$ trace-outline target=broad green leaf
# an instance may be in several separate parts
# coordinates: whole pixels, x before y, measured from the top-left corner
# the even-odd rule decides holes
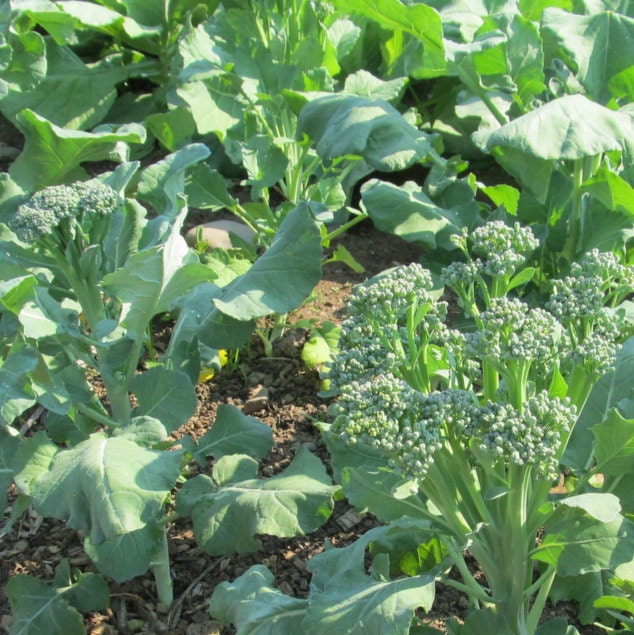
[[[618,498],[610,493],[586,493],[568,497],[562,500],[561,504],[574,508],[578,508],[582,509],[590,516],[605,523],[610,522],[619,516],[621,509]]]
[[[610,522],[602,522],[585,513],[581,508],[572,508],[562,504],[547,521],[543,539],[533,552],[532,557],[541,562],[555,566],[559,575],[572,576],[602,570],[612,571],[620,565],[633,563],[634,557],[634,523],[620,515]]]
[[[518,6],[524,17],[535,22],[539,22],[541,18],[543,9],[555,7],[571,12],[573,11],[573,0],[519,0]]]
[[[166,363],[171,361],[176,369],[187,370],[192,382],[197,383],[201,364],[213,364],[219,349],[237,349],[247,342],[256,326],[253,321],[242,322],[226,316],[216,309],[212,300],[220,295],[221,289],[213,283],[204,282],[198,284],[185,296],[177,301],[174,307],[178,317],[173,327],[169,345],[164,357]],[[192,363],[197,350],[198,364]]]
[[[11,631],[12,635],[39,635],[50,632],[53,627],[55,632],[67,635],[85,635],[85,631],[83,619],[79,612],[69,604],[62,594],[50,587],[43,580],[27,575],[17,575],[10,578],[6,586],[6,593],[12,608],[13,620]]]
[[[130,383],[130,389],[136,396],[139,405],[133,410],[132,417],[145,416],[157,419],[163,424],[169,433],[173,432],[186,422],[195,413],[198,401],[194,386],[186,374],[182,372],[158,366],[134,376]]]
[[[7,492],[9,485],[14,481],[14,470],[15,456],[20,444],[20,438],[17,436],[11,436],[5,432],[1,427],[0,430],[0,507],[6,510],[7,502]]]
[[[157,212],[166,217],[172,219],[176,217],[180,208],[178,201],[182,196],[185,189],[185,174],[188,169],[209,156],[210,151],[204,144],[196,143],[184,147],[174,152],[143,170],[138,183],[138,197],[150,204]]]
[[[196,459],[199,463],[204,464],[208,455],[218,459],[225,455],[238,454],[248,454],[262,459],[273,447],[273,433],[271,428],[267,425],[254,418],[244,414],[234,406],[227,404],[219,404],[213,427],[203,435],[198,441],[193,452]]]
[[[317,326],[307,324],[307,328],[311,329],[312,333],[310,339],[304,344],[301,354],[301,358],[308,368],[318,368],[332,359],[332,354],[336,351],[341,331],[340,326],[327,320]]]
[[[288,596],[271,586],[274,580],[273,574],[263,565],[254,565],[233,582],[222,582],[216,586],[210,601],[209,609],[210,615],[225,624],[234,624],[239,635],[296,635],[303,632],[302,623],[309,600]]]
[[[460,635],[480,635],[486,632],[494,632],[498,635],[513,635],[513,631],[504,615],[497,614],[489,607],[484,609],[477,609],[469,613],[462,626],[459,630]]]
[[[601,423],[591,427],[590,430],[595,437],[595,457],[597,464],[597,472],[617,476],[628,473],[634,474],[634,419],[624,419],[616,409],[612,409]]]
[[[595,438],[591,430],[592,426],[596,426],[607,419],[611,409],[617,406],[620,401],[626,399],[632,395],[632,383],[631,379],[634,374],[634,338],[630,338],[623,345],[618,353],[614,370],[600,378],[594,386],[581,412],[573,430],[562,460],[563,464],[577,470],[585,470],[593,458],[593,449]]]
[[[359,155],[376,170],[387,172],[403,170],[425,157],[431,150],[430,137],[406,121],[400,113],[387,102],[379,99],[372,100],[352,95],[339,94],[318,97],[310,101],[301,111],[298,120],[298,133],[308,135],[314,145],[319,156],[327,162],[348,155]]]
[[[384,100],[391,103],[399,102],[407,85],[407,78],[402,77],[386,81],[382,80],[365,70],[360,70],[355,73],[346,77],[344,88],[345,93],[353,94],[371,100]]]
[[[578,15],[556,8],[546,8],[542,15],[542,31],[545,41],[552,40],[555,48],[550,54],[565,60],[574,72],[579,82],[583,85],[591,99],[603,104],[607,103],[612,97],[610,90],[612,80],[621,73],[634,65],[634,52],[630,44],[634,36],[634,19],[612,11],[606,11],[593,15]],[[627,97],[630,102],[634,95],[630,94]]]
[[[240,122],[242,111],[242,106],[236,94],[221,95],[225,88],[220,78],[206,81],[192,81],[177,87],[172,102],[179,107],[183,105],[189,109],[195,121],[198,135],[216,134],[222,141],[226,136],[228,131],[234,126]]]
[[[577,576],[556,576],[548,596],[555,606],[561,601],[572,600],[578,603],[579,607],[579,613],[578,618],[583,624],[591,623],[597,618],[599,611],[593,606],[593,602],[604,593],[607,582],[601,572],[592,572]]]
[[[200,163],[192,167],[188,172],[185,187],[185,191],[190,207],[198,209],[209,209],[214,211],[226,208],[231,209],[238,201],[229,193],[226,180],[218,171],[214,170],[204,163]]]
[[[47,289],[38,286],[33,300],[25,303],[18,315],[19,320],[25,337],[38,340],[45,337],[68,332],[77,333],[77,320],[80,306],[76,306],[76,310],[62,306],[51,297]]]
[[[150,416],[136,416],[131,419],[129,423],[122,427],[116,428],[113,432],[113,437],[122,437],[134,442],[144,447],[152,447],[165,442],[169,436],[165,426],[160,420]]]
[[[19,85],[10,86],[8,91],[0,100],[0,109],[9,120],[16,121],[16,117],[23,109],[28,109],[61,128],[88,130],[100,123],[106,116],[117,95],[116,85],[128,79],[130,71],[127,67],[113,65],[105,59],[88,66],[67,47],[62,47],[49,40],[46,49],[46,75],[37,79],[37,84],[31,87]]]
[[[250,478],[246,480],[215,485],[206,477],[196,477],[187,482],[178,494],[177,499],[191,515],[198,544],[207,553],[213,555],[250,552],[260,548],[260,542],[254,537],[258,534],[267,534],[282,537],[298,536],[313,531],[326,521],[332,512],[333,504],[332,497],[338,488],[332,485],[323,464],[306,449],[300,449],[291,463],[282,473],[267,479]],[[254,477],[258,464],[252,459],[243,455],[228,455],[218,460],[214,467],[214,478],[226,478],[234,474],[244,475],[249,469]]]
[[[561,160],[574,160],[597,156],[610,151],[622,151],[631,159],[634,154],[634,124],[631,117],[625,113],[611,110],[598,104],[579,94],[564,96],[549,102],[497,129],[474,134],[474,138],[479,146],[493,154],[502,167],[511,174],[539,200],[543,203],[547,195],[551,175]]]
[[[617,251],[623,250],[626,244],[634,235],[634,223],[632,223],[632,210],[622,211],[613,211],[608,207],[595,198],[590,198],[586,203],[583,232],[579,246],[579,253],[588,252],[594,249],[604,252]]]
[[[359,41],[361,34],[361,28],[352,21],[344,18],[336,18],[327,28],[328,36],[335,48],[339,62],[352,52],[355,46]]]
[[[356,507],[370,512],[378,517],[382,521],[396,520],[405,516],[413,518],[424,518],[428,517],[428,511],[424,500],[415,494],[405,498],[396,498],[393,494],[394,489],[402,484],[402,479],[390,471],[364,467],[348,467],[343,469],[341,484],[347,499]]]
[[[35,397],[29,377],[31,372],[38,366],[39,356],[36,350],[16,342],[11,349],[0,367],[0,426],[10,426],[15,418],[21,415],[24,411],[35,403]]]
[[[214,304],[221,312],[239,320],[249,320],[273,313],[286,313],[300,305],[310,294],[321,277],[321,238],[319,229],[306,205],[302,204],[292,210],[284,219],[270,247],[252,266],[246,273],[225,288],[222,295],[214,300]]]
[[[214,279],[215,275],[206,267],[198,262],[197,258],[189,249],[179,232],[179,223],[172,228],[170,237],[165,244],[139,251],[131,255],[124,267],[104,277],[103,283],[107,290],[122,301],[124,305],[120,322],[127,329],[129,337],[133,339],[144,338],[146,329],[153,315],[170,310],[174,302],[197,285]]]
[[[331,464],[336,482],[342,483],[344,469],[350,467],[359,467],[363,469],[376,470],[387,467],[387,459],[377,450],[360,442],[352,446],[344,442],[339,435],[332,434],[330,431],[330,424],[319,422],[318,427],[325,442],[331,459]]]
[[[496,206],[504,206],[505,210],[511,215],[515,216],[517,213],[520,195],[519,190],[511,186],[504,184],[500,184],[495,186],[487,186],[480,189],[485,195],[489,197]]]
[[[127,144],[141,144],[145,139],[145,129],[137,124],[129,124],[119,127],[115,132],[87,132],[64,129],[53,124],[30,110],[23,110],[16,117],[18,127],[25,137],[24,149],[10,167],[9,172],[14,181],[25,190],[32,191],[54,184],[69,183],[86,179],[87,175],[81,164],[86,162],[125,158]]]
[[[103,610],[109,608],[110,595],[108,585],[102,576],[92,573],[82,574],[75,570],[72,575],[69,560],[63,559],[56,569],[53,585],[64,594],[64,598],[73,606],[82,613]]]
[[[623,112],[614,111],[600,105],[581,95],[567,95],[551,101],[486,135],[486,149],[491,150],[496,149],[495,155],[498,160],[503,159],[507,149],[514,148],[528,156],[548,161],[571,160],[594,156],[614,150],[625,150],[631,155],[634,125],[630,116]]]
[[[155,113],[146,118],[145,123],[149,131],[156,137],[160,144],[170,152],[174,152],[190,143],[195,133],[195,123],[189,110],[184,107],[178,107],[163,113]]]
[[[251,198],[255,200],[261,198],[264,189],[272,187],[284,179],[289,164],[289,160],[283,148],[271,141],[268,135],[260,134],[249,137],[246,141],[238,143],[240,161],[247,173],[246,184],[251,186]]]
[[[375,635],[379,633],[394,635],[407,635],[416,609],[430,610],[435,594],[435,575],[420,575],[393,579],[366,574],[366,550],[374,542],[385,538],[394,527],[389,525],[370,530],[350,546],[342,548],[331,547],[313,557],[307,566],[313,575],[311,582],[311,598],[303,625],[303,632],[307,635],[318,635],[325,632],[335,632],[353,635]],[[421,529],[411,522],[411,530],[415,536]]]
[[[2,76],[0,80],[0,95],[8,93],[10,86],[20,86],[24,91],[36,86],[38,81],[46,74],[46,42],[42,35],[33,31],[28,31],[24,33],[14,33],[10,32],[0,35],[0,49],[3,53]]]
[[[400,186],[376,179],[371,179],[364,184],[361,189],[362,200],[369,216],[380,231],[392,233],[410,242],[419,242],[431,249],[439,247],[449,250],[455,249],[455,245],[450,239],[451,235],[460,232],[463,227],[468,227],[475,219],[474,213],[477,209],[472,198],[450,209],[440,207],[414,182],[410,181]]]
[[[634,188],[626,181],[617,174],[604,166],[597,171],[592,178],[584,182],[582,190],[587,192],[598,200],[609,210],[621,212],[625,214],[631,219],[634,214]]]
[[[88,536],[84,541],[84,549],[100,572],[118,582],[123,582],[146,573],[151,566],[162,543],[165,529],[154,522],[149,522],[138,529],[118,535],[97,544],[93,543]]]
[[[28,487],[36,508],[43,515],[65,520],[70,527],[84,532],[91,543],[96,545],[143,528],[161,515],[166,496],[174,485],[180,472],[181,452],[160,452],[141,447],[122,437],[107,438],[98,433],[76,446],[57,452],[50,461],[50,465],[29,481]],[[28,465],[15,477],[18,482],[28,476],[30,469]]]
[[[21,443],[15,456],[14,468],[15,474],[15,482],[21,493],[32,496],[35,482],[49,471],[53,461],[60,449],[49,438],[44,430],[36,432],[32,437],[28,437]]]
[[[21,310],[29,300],[33,299],[35,295],[34,290],[38,283],[37,279],[32,273],[24,276],[9,279],[0,283],[0,304],[6,309],[15,315],[19,315]],[[3,269],[9,269],[9,266],[3,263]]]
[[[423,43],[423,49],[421,67],[416,69],[419,77],[434,77],[444,73],[446,66],[443,42],[442,22],[438,13],[433,9],[423,4],[405,5],[398,0],[337,0],[333,3],[340,10],[354,14],[360,14],[378,23],[382,28],[392,31],[408,33]]]

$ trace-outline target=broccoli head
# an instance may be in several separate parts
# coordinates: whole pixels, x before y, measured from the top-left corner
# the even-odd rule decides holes
[[[42,237],[51,235],[66,222],[71,228],[74,223],[81,224],[89,218],[109,215],[121,207],[122,199],[114,189],[104,183],[76,183],[72,185],[59,185],[47,187],[33,194],[26,202],[19,206],[8,225],[21,241],[32,244]],[[71,236],[74,236],[74,231],[70,230]]]

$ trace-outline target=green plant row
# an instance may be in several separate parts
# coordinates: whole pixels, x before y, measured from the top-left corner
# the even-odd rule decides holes
[[[632,630],[632,304],[632,218],[634,211],[632,88],[634,10],[619,0],[499,0],[403,3],[399,0],[117,2],[3,0],[0,4],[0,112],[24,136],[23,148],[1,148],[14,159],[0,178],[0,489],[17,491],[5,534],[28,506],[81,532],[87,553],[100,573],[119,582],[152,571],[161,603],[172,602],[166,528],[177,518],[189,518],[201,549],[213,556],[257,550],[257,534],[292,536],[312,531],[327,519],[338,496],[374,513],[385,523],[344,550],[330,549],[313,559],[310,598],[290,598],[271,587],[273,576],[260,566],[214,592],[210,612],[242,633],[432,633],[413,614],[432,607],[436,582],[458,585],[473,605],[465,624],[450,623],[450,633],[574,634],[563,620],[539,625],[546,599],[580,600],[580,622]],[[336,238],[368,218],[379,229],[425,247],[423,265],[383,276],[356,290],[334,359],[322,341],[335,410],[322,430],[332,457],[335,485],[318,459],[301,451],[283,474],[257,479],[257,463],[271,448],[271,429],[229,406],[221,406],[213,430],[197,441],[172,435],[194,414],[200,370],[220,367],[220,350],[241,348],[263,317],[272,315],[276,324],[308,297],[329,261],[360,267]],[[63,633],[83,633],[82,612],[106,608],[109,594],[102,576],[71,571],[64,562],[51,585],[25,575],[8,581],[15,633],[36,633],[56,622]],[[206,254],[188,248],[181,231],[189,209],[229,211],[255,232],[255,246]],[[153,327],[165,316],[174,322],[169,346],[160,356],[152,346]],[[35,405],[47,411],[43,429],[32,435],[24,422]],[[487,581],[478,584],[465,567],[464,549],[478,560]],[[458,302],[465,316],[449,324],[442,291]],[[487,185],[484,171],[494,165],[504,182]],[[187,478],[191,461],[208,466],[208,474]],[[568,494],[551,494],[551,485],[562,473]],[[92,391],[96,376],[104,386],[105,400]],[[277,331],[260,334],[268,348]],[[456,566],[461,583],[446,576]]]

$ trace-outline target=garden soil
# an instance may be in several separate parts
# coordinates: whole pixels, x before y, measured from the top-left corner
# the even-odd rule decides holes
[[[232,581],[254,564],[264,564],[274,573],[277,587],[286,594],[302,598],[308,595],[310,580],[307,564],[311,557],[323,550],[326,541],[339,548],[348,544],[379,523],[371,514],[358,512],[343,501],[336,503],[333,514],[323,527],[309,535],[287,540],[261,535],[261,550],[247,555],[215,557],[207,556],[196,544],[190,522],[178,521],[169,527],[169,534],[175,601],[169,609],[157,605],[153,579],[150,574],[122,584],[111,584],[111,609],[86,616],[86,631],[92,635],[148,633],[183,635],[231,635],[235,629],[216,623],[208,613],[208,601],[216,585],[224,581]],[[261,476],[265,478],[276,474],[286,467],[299,449],[304,446],[317,455],[328,465],[328,456],[313,421],[326,420],[328,402],[318,396],[320,381],[317,371],[307,369],[301,359],[301,349],[310,332],[300,328],[291,328],[275,343],[273,357],[265,357],[257,339],[217,376],[198,386],[199,406],[196,414],[178,433],[201,437],[213,424],[218,404],[232,404],[269,425],[274,432],[275,446],[262,463]],[[290,323],[308,319],[341,323],[346,299],[354,285],[387,268],[420,260],[419,248],[396,237],[376,231],[369,222],[364,222],[342,238],[342,243],[365,268],[365,273],[356,273],[341,263],[325,264],[323,277],[309,300],[289,318]],[[3,588],[10,575],[29,574],[51,581],[57,564],[66,557],[74,567],[84,572],[95,570],[83,550],[81,536],[58,521],[41,518],[31,510],[17,522],[10,534],[0,538],[0,632],[7,633],[11,623],[10,610]],[[424,622],[442,630],[447,617],[464,617],[468,604],[466,597],[450,587],[439,585],[433,611],[420,617]],[[563,614],[574,624],[577,607],[570,602],[547,608],[547,618]],[[597,627],[577,625],[582,635],[598,635],[605,632]],[[32,415],[32,432],[40,426],[43,413],[36,410]],[[211,465],[193,465],[190,474],[209,473]],[[158,333],[158,344],[169,337],[169,326]],[[190,218],[189,226],[201,220],[210,220],[208,216],[202,219]]]

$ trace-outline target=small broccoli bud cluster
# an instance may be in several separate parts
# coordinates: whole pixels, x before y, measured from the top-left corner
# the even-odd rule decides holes
[[[444,345],[449,336],[449,331],[446,325],[447,303],[434,300],[430,292],[432,285],[431,274],[420,265],[416,263],[406,266],[398,267],[355,288],[348,304],[349,317],[343,322],[339,345],[340,352],[331,363],[325,376],[330,382],[330,392],[335,394],[351,381],[361,381],[388,372],[417,386],[418,377],[416,367],[424,350],[431,345]]]
[[[502,221],[491,221],[475,229],[471,234],[472,242],[471,252],[486,259],[507,254],[514,254],[519,255],[532,252],[539,246],[539,242],[535,237],[530,227],[521,225],[516,221],[512,227],[507,225]]]
[[[562,328],[554,316],[540,308],[530,308],[527,304],[516,298],[492,298],[490,308],[481,314],[482,328],[466,335],[466,352],[469,357],[481,360],[487,358],[504,365],[511,363],[516,360],[548,365],[554,360],[559,351],[558,343],[561,338]]]
[[[339,341],[339,351],[331,363],[329,367],[327,376],[330,382],[330,390],[335,393],[340,392],[342,388],[354,381],[364,381],[385,373],[397,373],[398,359],[394,353],[386,349],[383,343],[372,334],[372,330],[367,326],[356,326],[356,320],[344,320]]]
[[[479,407],[471,392],[460,390],[450,390],[423,394],[411,388],[407,383],[388,373],[365,382],[354,382],[345,388],[337,405],[337,415],[332,424],[333,432],[340,434],[343,440],[351,445],[361,442],[381,451],[389,460],[390,466],[399,474],[417,479],[423,478],[434,460],[434,454],[443,447],[443,437],[460,438],[474,423],[478,416]]]
[[[77,183],[73,185],[60,185],[47,187],[33,194],[28,201],[19,206],[15,214],[9,222],[9,226],[19,239],[27,243],[33,243],[43,236],[49,235],[66,219],[75,219],[79,220],[85,215],[104,215],[112,213],[121,206],[121,199],[116,191],[108,185],[100,183]]]
[[[544,478],[553,479],[557,478],[559,465],[557,457],[563,434],[570,430],[576,418],[576,410],[568,404],[552,398],[544,391],[528,399],[522,412],[505,403],[489,402],[481,407],[471,429],[466,430],[466,435],[478,440],[478,448],[497,457],[503,457],[516,465],[531,465],[536,467],[537,474]]]
[[[552,282],[552,292],[545,306],[566,328],[564,342],[565,348],[562,360],[562,368],[582,367],[590,375],[597,373],[602,374],[612,369],[615,361],[621,331],[616,327],[615,316],[607,306],[616,304],[634,292],[634,274],[631,268],[620,263],[614,254],[594,250],[584,255],[579,262],[571,265],[569,275]]]
[[[373,447],[379,447],[385,441],[392,440],[399,432],[401,419],[411,406],[411,402],[418,394],[405,382],[388,372],[366,381],[352,381],[343,388],[336,407],[337,415],[333,422],[333,431],[341,434],[343,439],[351,445],[361,441]]]
[[[457,292],[459,302],[468,316],[475,317],[481,308],[476,292],[480,292],[484,305],[488,305],[490,297],[497,297],[505,295],[511,287],[515,275],[526,262],[528,254],[538,247],[539,243],[529,227],[523,227],[519,223],[509,226],[501,221],[492,221],[474,230],[470,235],[466,229],[452,236],[452,240],[466,256],[467,262],[454,262],[444,268],[441,273],[442,282]]]
[[[540,243],[534,236],[531,229],[516,222],[512,227],[507,225],[502,221],[492,221],[475,229],[471,235],[472,242],[471,253],[481,258],[480,265],[483,273],[492,277],[511,276],[526,260],[526,254],[535,250]]]
[[[562,357],[562,366],[564,370],[577,366],[582,366],[589,375],[596,374],[602,375],[614,369],[618,347],[618,331],[614,325],[614,320],[605,312],[601,312],[593,321],[591,333],[584,337],[579,335],[572,329],[566,332],[563,339],[564,347],[564,353]]]
[[[595,318],[604,306],[604,294],[602,289],[603,281],[599,275],[585,275],[580,266],[575,263],[571,269],[571,275],[553,282],[553,292],[544,306],[564,324],[577,321],[581,318]]]
[[[418,263],[414,263],[407,266],[395,268],[375,278],[368,284],[360,285],[353,291],[348,304],[348,314],[352,317],[359,317],[365,321],[371,315],[378,323],[387,323],[397,321],[417,297],[420,301],[430,301],[429,292],[432,287],[431,274]]]

